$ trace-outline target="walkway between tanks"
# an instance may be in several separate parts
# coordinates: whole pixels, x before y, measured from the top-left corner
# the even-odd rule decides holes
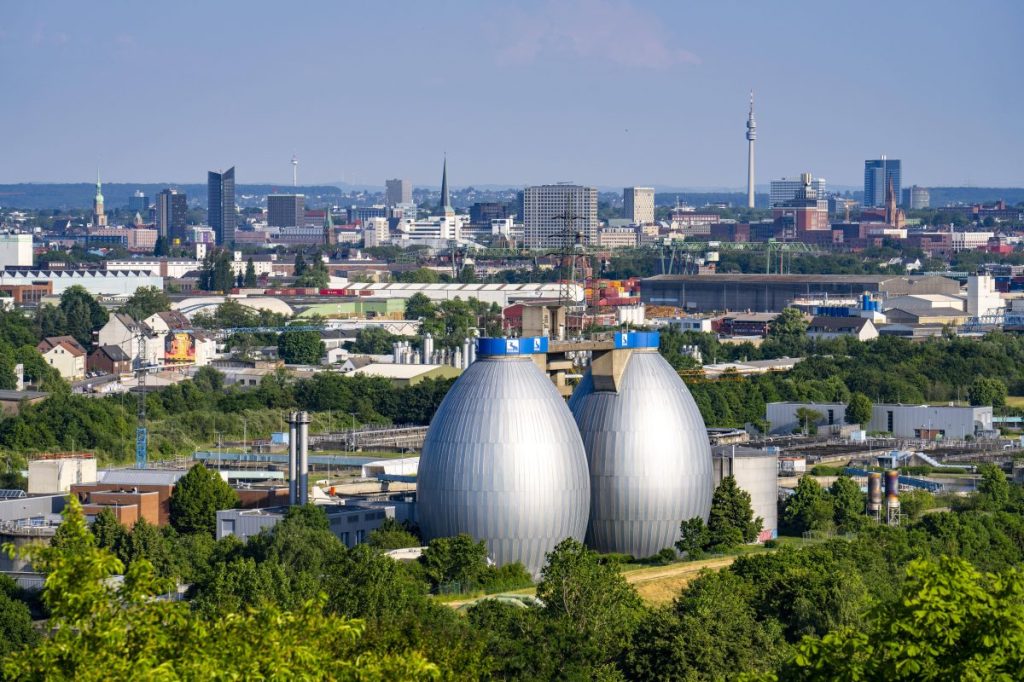
[[[640,596],[647,602],[654,605],[667,603],[679,595],[680,591],[704,569],[719,570],[732,564],[739,555],[729,555],[692,562],[679,563],[663,566],[647,567],[628,570],[623,573],[628,583],[632,584]],[[462,600],[443,602],[449,606],[456,609],[482,600],[500,596],[496,594]],[[535,587],[501,594],[518,595],[535,595]]]

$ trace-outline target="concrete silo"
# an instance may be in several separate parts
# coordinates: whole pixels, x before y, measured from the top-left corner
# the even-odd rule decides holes
[[[545,563],[545,555],[566,537],[584,540],[590,503],[590,489],[585,452],[574,419],[554,386],[530,356],[547,352],[546,337],[516,339],[479,339],[477,358],[456,381],[437,410],[426,435],[417,474],[418,517],[424,540],[466,533],[486,542],[491,558],[499,565],[520,561],[536,577]]]
[[[658,333],[616,333],[615,349],[594,357],[594,361],[568,402],[581,432],[588,459],[591,487],[591,510],[586,542],[597,551],[626,553],[641,559],[673,546],[679,538],[680,521],[695,517],[707,519],[713,494],[712,459],[706,428],[697,405],[681,379],[658,351]]]

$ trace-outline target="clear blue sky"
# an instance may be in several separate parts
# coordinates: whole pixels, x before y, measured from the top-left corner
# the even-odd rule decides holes
[[[98,166],[110,181],[204,182],[206,170],[237,165],[238,182],[290,182],[292,152],[300,158],[300,183],[336,182],[382,185],[385,177],[406,177],[418,184],[438,185],[443,152],[448,153],[451,184],[521,184],[569,180],[603,186],[741,187],[745,182],[745,124],[748,90],[755,89],[758,126],[758,183],[808,170],[838,185],[860,185],[864,160],[884,153],[903,160],[904,184],[1023,186],[1024,182],[1021,69],[1024,65],[1024,4],[1021,0],[813,1],[632,2],[620,0],[310,2],[181,0],[174,2],[4,2],[0,7],[0,182],[90,180]]]

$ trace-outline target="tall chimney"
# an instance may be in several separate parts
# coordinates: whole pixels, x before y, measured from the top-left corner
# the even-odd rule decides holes
[[[288,451],[289,449],[288,464],[289,494],[289,505],[295,505],[297,501],[297,491],[298,487],[297,474],[297,427],[296,420],[297,414],[291,411],[288,418],[289,432],[289,436]]]
[[[298,504],[303,505],[307,504],[309,500],[308,477],[309,470],[308,465],[308,426],[310,421],[308,413],[303,411],[297,413],[298,431],[298,452],[299,468],[298,483],[299,487],[298,492]]]

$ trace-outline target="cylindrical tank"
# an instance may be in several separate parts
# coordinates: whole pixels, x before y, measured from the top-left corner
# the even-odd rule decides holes
[[[887,507],[899,507],[899,474],[898,470],[887,470],[885,473],[885,487],[886,503]]]
[[[880,512],[882,505],[882,495],[881,474],[878,472],[869,472],[868,477],[868,489],[867,510],[870,514]]]
[[[542,373],[526,352],[527,339],[508,339],[509,353],[479,346],[477,361],[467,368],[445,396],[428,429],[419,464],[417,485],[418,517],[424,540],[466,533],[486,542],[490,556],[499,565],[520,562],[537,577],[548,553],[565,538],[584,539],[589,511],[590,494],[585,451],[572,416],[550,379]],[[503,340],[479,339],[481,343]]]
[[[696,517],[707,519],[713,493],[712,459],[706,428],[696,403],[678,375],[655,348],[633,350],[620,379],[617,391],[597,391],[589,369],[569,401],[587,452],[591,485],[591,512],[586,542],[599,552],[624,552],[638,558],[651,556],[665,548],[671,548],[678,539],[681,521]]]

